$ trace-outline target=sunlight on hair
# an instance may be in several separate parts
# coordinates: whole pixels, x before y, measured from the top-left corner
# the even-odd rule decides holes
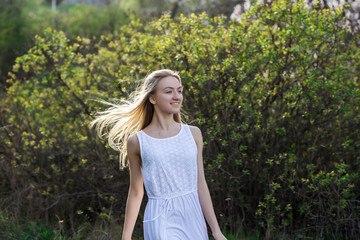
[[[120,152],[120,166],[123,167],[127,166],[126,159],[126,141],[130,136],[143,129],[150,124],[153,116],[154,108],[149,99],[150,95],[154,93],[159,80],[169,76],[177,78],[181,85],[181,79],[177,72],[167,69],[161,69],[153,72],[146,77],[141,86],[134,91],[127,100],[121,100],[119,104],[108,102],[104,100],[97,100],[100,102],[111,107],[104,111],[96,113],[95,118],[91,123],[91,128],[95,126],[96,131],[99,137],[103,139],[107,139],[110,146],[113,149]],[[174,121],[181,123],[181,112],[174,115]]]

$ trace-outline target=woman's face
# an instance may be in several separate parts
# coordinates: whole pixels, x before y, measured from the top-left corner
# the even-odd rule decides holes
[[[180,110],[183,99],[182,91],[182,87],[179,81],[176,77],[169,76],[161,79],[158,83],[155,90],[154,94],[150,96],[150,101],[154,106],[155,110],[160,111],[165,113],[174,114],[179,112]]]

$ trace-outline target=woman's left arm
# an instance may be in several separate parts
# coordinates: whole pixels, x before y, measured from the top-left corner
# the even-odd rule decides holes
[[[198,192],[200,204],[204,215],[212,231],[213,237],[214,235],[215,240],[226,240],[220,229],[219,225],[217,221],[213,206],[211,199],[210,193],[207,185],[204,172],[202,152],[203,148],[203,144],[202,135],[200,129],[191,125],[191,131],[194,137],[195,141],[197,145],[198,154],[197,158],[198,172]]]

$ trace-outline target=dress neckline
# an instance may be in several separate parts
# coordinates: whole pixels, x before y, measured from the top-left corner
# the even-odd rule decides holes
[[[159,138],[153,137],[149,135],[142,130],[141,131],[143,134],[152,139],[159,140],[166,140],[174,138],[181,134],[181,131],[182,133],[184,126],[183,128],[183,124],[180,124],[180,128],[179,132],[172,136],[163,138]]]

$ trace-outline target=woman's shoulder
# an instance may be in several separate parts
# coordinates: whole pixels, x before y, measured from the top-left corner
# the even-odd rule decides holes
[[[139,142],[139,138],[138,140],[137,134],[134,134],[130,136],[127,141],[127,147],[128,151],[131,150],[138,150],[140,145]]]
[[[200,128],[196,126],[190,125],[188,125],[191,132],[193,136],[196,140],[199,139],[201,140],[202,138],[202,134]]]

